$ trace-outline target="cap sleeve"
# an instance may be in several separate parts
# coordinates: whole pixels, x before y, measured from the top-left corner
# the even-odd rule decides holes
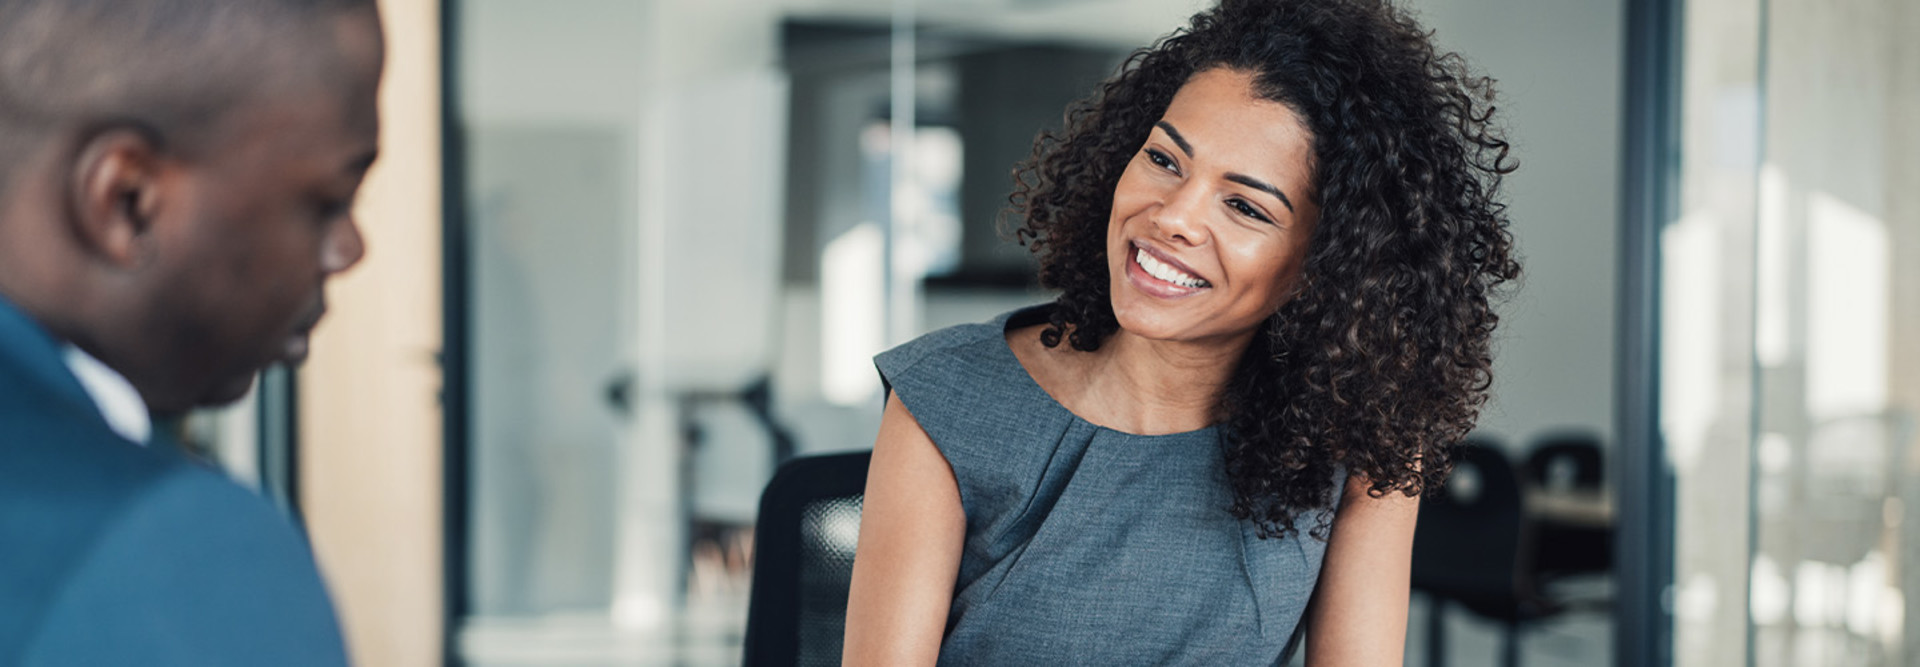
[[[1046,404],[1035,400],[1037,388],[1007,348],[1001,328],[992,323],[964,325],[937,331],[876,356],[875,363],[885,385],[917,421],[952,468],[969,522],[979,517],[1013,517],[1021,514],[1070,420],[1045,410]]]

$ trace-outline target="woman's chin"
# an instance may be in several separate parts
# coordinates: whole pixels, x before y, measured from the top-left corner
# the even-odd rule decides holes
[[[1136,338],[1161,342],[1214,343],[1224,346],[1244,345],[1264,323],[1264,318],[1243,322],[1236,321],[1241,319],[1217,312],[1207,313],[1171,307],[1150,301],[1134,302],[1123,297],[1116,297],[1112,303],[1115,317],[1121,331]]]
[[[1180,340],[1186,338],[1196,326],[1205,323],[1196,321],[1192,315],[1151,301],[1140,302],[1122,297],[1114,300],[1113,307],[1116,320],[1121,330],[1132,336],[1152,340]]]

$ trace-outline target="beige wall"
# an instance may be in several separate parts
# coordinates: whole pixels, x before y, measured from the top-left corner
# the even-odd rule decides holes
[[[374,667],[439,665],[442,630],[441,414],[437,396],[442,376],[434,358],[441,346],[439,4],[432,0],[380,0],[389,50],[380,102],[382,119],[381,156],[364,185],[356,213],[369,248],[365,261],[330,287],[331,314],[315,335],[314,354],[299,376],[300,499],[320,564],[330,584],[355,664]]]

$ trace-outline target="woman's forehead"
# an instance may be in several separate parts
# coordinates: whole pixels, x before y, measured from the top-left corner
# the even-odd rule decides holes
[[[1266,177],[1299,185],[1306,183],[1312,148],[1311,134],[1297,114],[1284,104],[1257,96],[1252,74],[1237,70],[1217,68],[1196,73],[1176,94],[1162,118],[1159,131],[1177,135],[1183,149],[1196,161],[1218,164],[1232,171],[1256,170]]]

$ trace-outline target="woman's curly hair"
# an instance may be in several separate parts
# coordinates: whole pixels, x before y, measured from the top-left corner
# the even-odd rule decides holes
[[[1493,82],[1472,74],[1458,54],[1436,52],[1429,33],[1389,0],[1224,0],[1160,42],[1134,53],[1096,94],[1069,107],[1063,131],[1042,133],[1030,157],[1016,168],[1010,213],[1018,217],[1015,235],[1039,256],[1041,285],[1060,291],[1042,343],[1094,351],[1119,327],[1110,303],[1106,234],[1116,183],[1176,93],[1196,72],[1224,67],[1253,74],[1256,95],[1285,105],[1305,122],[1312,138],[1312,197],[1320,211],[1296,296],[1266,321],[1222,395],[1221,405],[1234,516],[1255,523],[1262,538],[1294,534],[1299,514],[1328,506],[1340,491],[1339,468],[1368,480],[1373,497],[1438,488],[1451,468],[1450,451],[1473,427],[1490,385],[1490,337],[1498,319],[1490,304],[1499,287],[1519,276],[1499,186],[1514,168],[1502,130],[1493,123]],[[1325,538],[1330,518],[1322,512],[1312,534]]]

